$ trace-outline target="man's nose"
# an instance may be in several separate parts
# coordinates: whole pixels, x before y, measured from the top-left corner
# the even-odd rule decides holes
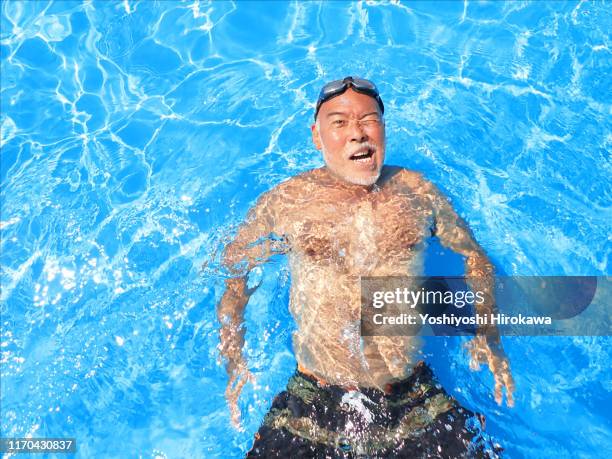
[[[350,140],[357,142],[362,142],[366,141],[368,137],[362,124],[359,120],[352,120],[349,124],[349,130]]]

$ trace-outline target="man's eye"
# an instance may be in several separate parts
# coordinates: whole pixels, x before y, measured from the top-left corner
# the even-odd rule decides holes
[[[377,118],[367,118],[369,119],[362,120],[362,123],[366,125],[375,125],[379,123],[379,119]]]
[[[345,125],[346,123],[346,121],[344,120],[334,120],[333,122],[332,120],[332,125],[335,126],[340,127]]]

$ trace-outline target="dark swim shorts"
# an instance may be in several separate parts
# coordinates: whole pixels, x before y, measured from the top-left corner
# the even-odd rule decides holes
[[[454,458],[468,457],[495,458],[501,450],[484,437],[481,426],[481,417],[460,406],[457,401],[448,395],[436,380],[430,368],[423,362],[419,362],[408,378],[389,385],[386,392],[372,388],[350,391],[338,386],[320,384],[316,379],[298,371],[288,382],[287,390],[276,396],[271,407],[255,437],[254,445],[247,455],[248,458]]]

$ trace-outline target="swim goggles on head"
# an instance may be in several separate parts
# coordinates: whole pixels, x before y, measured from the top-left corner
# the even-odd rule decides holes
[[[383,114],[384,114],[384,106],[379,94],[378,90],[375,84],[367,79],[355,78],[348,76],[340,80],[336,80],[326,84],[322,88],[317,101],[315,113],[315,121],[322,104],[332,98],[342,94],[350,87],[357,92],[368,95],[376,100]]]

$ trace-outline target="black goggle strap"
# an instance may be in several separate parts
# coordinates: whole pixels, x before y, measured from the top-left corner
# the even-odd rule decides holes
[[[349,86],[352,86],[356,91],[373,97],[379,105],[383,114],[384,114],[384,106],[377,89],[375,85],[370,81],[357,78],[348,77],[342,80],[336,80],[325,85],[321,91],[316,105],[315,114],[315,120],[317,116],[320,108],[323,103],[347,90]]]
[[[325,101],[329,98],[337,94],[346,91],[350,85],[357,90],[375,96],[379,95],[378,91],[375,85],[368,80],[361,79],[359,78],[355,79],[351,77],[347,77],[342,80],[336,80],[327,84],[323,87],[319,96],[321,103]]]

